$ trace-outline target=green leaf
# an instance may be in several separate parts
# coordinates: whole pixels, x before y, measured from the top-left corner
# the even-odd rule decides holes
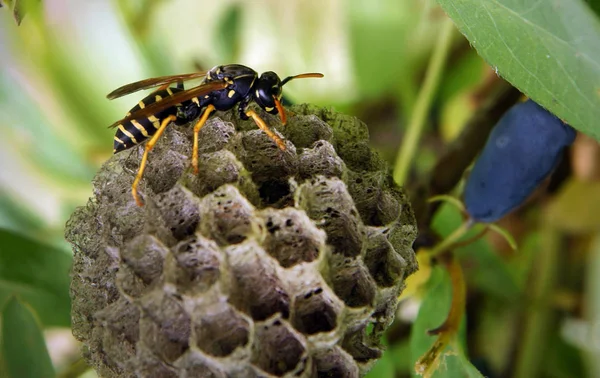
[[[1,344],[2,348],[1,350],[6,372],[9,378],[53,378],[55,374],[46,346],[40,325],[31,308],[14,297],[11,297],[6,304],[2,312]]]
[[[9,231],[0,229],[0,308],[13,296],[17,295],[31,305],[39,315],[43,326],[70,326],[69,272],[72,258],[69,254],[61,250],[53,248]]]
[[[390,349],[387,349],[383,354],[381,358],[375,365],[368,373],[364,378],[393,378],[395,377],[393,356]]]
[[[389,352],[391,356],[395,371],[399,373],[405,374],[407,372],[412,371],[413,366],[411,365],[410,346],[408,338],[403,338],[401,342],[391,345]]]
[[[438,336],[429,336],[427,331],[438,327],[445,321],[452,301],[452,289],[449,275],[442,267],[436,266],[432,271],[426,294],[420,308],[419,313],[412,329],[410,344],[412,365],[423,355],[427,352]],[[440,366],[432,375],[437,378],[472,377],[482,378],[483,377],[470,362],[465,354],[462,346],[464,338],[464,320],[458,335],[460,341],[444,350]],[[414,368],[411,372],[413,377],[417,377]]]
[[[438,34],[439,21],[427,14],[435,0],[417,1],[379,0],[374,6],[370,1],[352,0],[346,3],[348,30],[351,52],[351,60],[354,66],[356,85],[362,99],[370,99],[396,92],[400,97],[402,106],[406,109],[411,109],[418,91],[419,74],[422,70]]]
[[[579,336],[575,331],[568,334],[563,334],[564,338],[574,345],[579,346],[580,350],[583,353],[587,366],[588,377],[596,377],[600,376],[600,359],[598,359],[598,345],[597,341],[598,329],[598,321],[600,318],[600,235],[596,231],[590,241],[590,246],[585,261],[586,265],[586,269],[584,281],[584,290],[582,300],[585,305],[583,312],[583,320],[587,322],[588,332],[582,332]]]
[[[466,278],[468,283],[487,293],[503,299],[513,300],[519,297],[522,291],[514,274],[511,270],[509,265],[492,249],[488,242],[483,239],[478,239],[470,244],[456,250],[457,256],[464,266]],[[433,229],[444,237],[448,235],[463,222],[462,216],[454,206],[443,205],[436,215],[432,225]],[[474,228],[461,239],[464,240],[476,235],[482,229],[478,228]]]
[[[216,35],[217,39],[215,46],[220,51],[220,55],[225,62],[236,61],[238,60],[241,43],[240,38],[242,34],[242,24],[243,8],[241,4],[237,3],[233,3],[225,10],[218,26]]]
[[[31,212],[21,203],[10,197],[4,190],[0,189],[0,229],[8,229],[23,233],[28,232],[32,234],[41,231],[45,225],[43,221],[35,214]]]
[[[594,11],[596,15],[600,16],[600,2],[596,0],[585,0],[585,1],[590,8]]]
[[[5,0],[0,2],[0,7],[2,7],[5,3],[12,11],[17,24],[21,23],[25,15],[30,11],[32,6],[37,6],[35,5],[41,4],[41,0]]]
[[[88,184],[97,168],[91,165],[86,159],[82,152],[89,153],[97,147],[87,143],[88,137],[74,137],[70,141],[60,136],[60,127],[50,121],[51,117],[37,105],[37,100],[23,91],[11,91],[10,88],[19,88],[24,84],[11,75],[0,75],[0,119],[3,129],[3,138],[18,155],[14,158],[30,169],[27,173],[38,177],[51,177],[54,182],[62,180],[65,187],[81,187],[84,183]],[[109,138],[111,131],[103,127],[107,139],[95,138],[105,142]],[[76,145],[75,140],[88,147],[84,149]],[[36,136],[36,143],[31,143],[29,138]],[[0,50],[0,54],[10,53],[6,50]],[[14,39],[16,44],[24,42]],[[72,131],[74,135],[85,135]],[[90,128],[89,124],[85,123],[85,128]]]
[[[527,0],[437,0],[477,51],[499,74],[528,96],[577,129],[600,140],[600,129],[597,121],[600,116],[600,22],[582,0],[555,0],[551,1]]]
[[[582,356],[582,351],[574,346],[567,343],[560,335],[560,329],[556,329],[549,341],[549,345],[547,349],[548,353],[545,357],[545,362],[541,370],[545,372],[544,376],[558,378],[581,377],[587,376],[584,362]]]
[[[457,61],[445,68],[445,75],[441,78],[441,82],[439,86],[438,101],[445,103],[460,93],[471,90],[481,85],[485,78],[487,67],[480,56],[473,50],[469,50],[459,57]]]

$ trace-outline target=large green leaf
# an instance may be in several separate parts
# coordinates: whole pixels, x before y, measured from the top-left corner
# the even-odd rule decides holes
[[[600,23],[594,14],[582,0],[438,0],[440,4],[479,53],[498,73],[527,95],[579,130],[600,140],[600,71]]]
[[[1,356],[5,366],[5,374],[10,378],[53,378],[55,374],[46,346],[39,322],[30,308],[12,296],[6,304],[2,312],[2,326],[0,334]]]
[[[0,229],[0,308],[6,303],[8,299],[15,295],[24,300],[34,308],[44,326],[70,326],[69,272],[71,264],[71,257],[67,252],[42,244],[9,231]]]

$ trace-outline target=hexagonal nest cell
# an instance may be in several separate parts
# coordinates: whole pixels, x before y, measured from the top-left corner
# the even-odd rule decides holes
[[[418,268],[411,245],[416,235],[414,217],[404,192],[393,183],[386,164],[368,146],[368,127],[355,118],[308,105],[291,106],[288,125],[282,126],[276,117],[257,110],[285,141],[287,148],[282,150],[250,121],[239,120],[234,112],[216,113],[200,132],[199,174],[192,174],[189,165],[192,135],[191,127],[170,125],[152,152],[139,191],[146,205],[138,208],[131,196],[131,187],[143,150],[142,146],[117,154],[105,163],[94,179],[94,195],[85,207],[78,208],[67,224],[66,237],[75,251],[71,288],[73,334],[84,344],[84,357],[104,377],[358,377],[364,375],[382,353],[381,334],[391,324],[405,278]]]

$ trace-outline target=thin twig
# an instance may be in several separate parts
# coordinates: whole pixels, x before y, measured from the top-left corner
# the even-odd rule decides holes
[[[427,69],[425,79],[422,87],[420,91],[405,135],[397,157],[393,175],[395,180],[399,185],[403,185],[406,179],[414,158],[430,107],[432,103],[444,68],[451,42],[452,31],[454,30],[454,25],[450,18],[446,18],[441,28],[439,36]]]

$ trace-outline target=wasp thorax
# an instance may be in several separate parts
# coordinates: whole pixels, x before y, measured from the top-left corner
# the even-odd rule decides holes
[[[403,191],[394,185],[384,161],[368,147],[368,127],[355,118],[304,104],[290,108],[295,115],[286,126],[275,131],[286,139],[286,150],[278,149],[262,130],[246,127],[232,111],[216,113],[199,132],[198,176],[189,170],[193,130],[188,127],[169,127],[157,144],[141,187],[146,205],[138,208],[131,200],[130,189],[135,175],[134,162],[127,154],[115,154],[101,169],[94,180],[94,199],[74,213],[66,227],[66,238],[73,244],[74,258],[71,289],[73,333],[84,345],[86,359],[102,377],[360,377],[366,373],[382,354],[381,336],[392,322],[405,278],[418,268],[412,246],[416,233],[414,217]]]

